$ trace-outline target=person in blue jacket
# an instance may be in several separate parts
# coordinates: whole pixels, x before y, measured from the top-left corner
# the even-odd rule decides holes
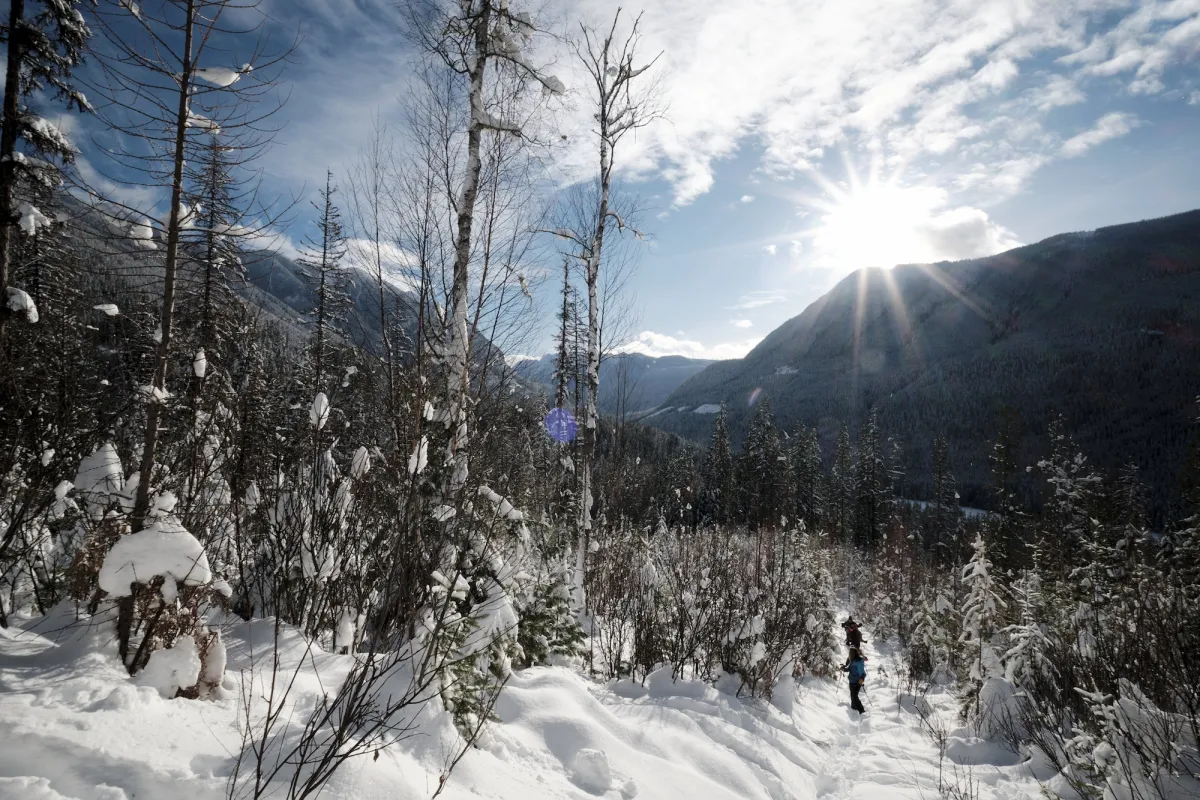
[[[858,649],[852,647],[849,651],[848,663],[842,667],[842,671],[848,671],[851,697],[851,708],[861,714],[866,713],[858,694],[865,682],[866,673],[865,662]]]

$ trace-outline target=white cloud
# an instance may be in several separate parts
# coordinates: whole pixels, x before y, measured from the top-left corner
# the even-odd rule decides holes
[[[621,348],[620,352],[635,352],[654,357],[670,355],[680,355],[691,358],[723,360],[742,357],[761,341],[761,337],[737,342],[727,342],[706,346],[697,341],[646,330],[639,333],[633,342]]]
[[[411,253],[390,242],[380,242],[378,257],[386,280],[406,290],[415,291],[419,289],[419,279],[412,274],[412,269],[418,262],[417,258]],[[371,240],[359,238],[351,238],[346,241],[346,249],[350,264],[374,274],[376,267],[375,243]]]
[[[789,247],[789,254],[791,258],[795,259],[799,257],[803,249],[803,243],[799,240],[791,240]]]
[[[765,252],[769,255],[773,257],[777,254],[777,246],[774,244],[769,244],[763,247]]]
[[[1079,87],[1076,80],[1061,74],[1057,74],[1050,77],[1045,84],[1030,92],[1030,99],[1035,107],[1040,111],[1048,111],[1054,108],[1078,104],[1086,99],[1085,95]]]
[[[750,292],[741,296],[736,304],[727,307],[732,310],[748,310],[784,302],[788,299],[787,295],[777,291],[767,290],[759,290]]]
[[[1200,41],[1200,11],[1193,0],[1143,0],[1138,4],[1109,0],[1045,0],[1032,6],[1020,0],[983,0],[953,4],[940,0],[811,0],[762,0],[729,4],[658,0],[644,14],[644,52],[664,52],[663,88],[670,122],[649,130],[618,157],[634,161],[645,174],[656,164],[673,185],[676,205],[687,204],[712,187],[714,164],[735,154],[746,140],[758,140],[765,148],[765,166],[773,173],[790,173],[817,165],[832,149],[868,142],[884,151],[892,167],[938,156],[954,157],[969,172],[977,161],[994,174],[1011,161],[1025,168],[1020,175],[976,184],[1001,195],[1018,191],[1031,173],[1060,154],[1061,139],[1053,135],[1014,142],[996,108],[1007,108],[1010,116],[1039,125],[1053,109],[1084,101],[1083,83],[1104,75],[1129,76],[1126,86],[1133,91],[1162,91],[1165,69],[1193,55]],[[595,21],[610,17],[616,0],[576,0],[572,11]],[[960,165],[942,164],[949,185]],[[968,148],[976,158],[957,159]]]
[[[1162,78],[1167,69],[1194,56],[1200,48],[1200,8],[1195,3],[1178,0],[1147,0],[1108,29],[1094,36],[1086,48],[1061,60],[1068,63],[1081,64],[1087,74],[1104,77],[1132,75],[1128,87],[1131,92],[1139,94],[1153,94],[1162,92],[1166,88]]]
[[[1187,101],[1189,105],[1200,105],[1200,90],[1193,90],[1190,94]]]
[[[740,202],[743,204],[747,204],[752,203],[756,198],[752,195],[747,194],[740,197]]]
[[[1141,124],[1134,114],[1114,112],[1101,117],[1091,129],[1072,137],[1063,143],[1061,152],[1064,157],[1071,158],[1079,156],[1094,147],[1108,141],[1125,135]]]
[[[744,329],[752,327],[753,323],[751,320],[743,318],[739,318],[730,320],[730,323],[735,327]]]

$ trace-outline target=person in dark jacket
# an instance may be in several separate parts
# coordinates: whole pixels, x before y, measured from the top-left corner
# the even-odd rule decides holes
[[[851,698],[851,708],[861,714],[866,712],[861,702],[859,693],[865,682],[866,673],[865,662],[858,649],[852,647],[849,652],[848,664],[841,669],[848,672]]]
[[[860,649],[863,642],[861,631],[857,623],[851,620],[847,625],[847,633],[846,644],[853,648]]]

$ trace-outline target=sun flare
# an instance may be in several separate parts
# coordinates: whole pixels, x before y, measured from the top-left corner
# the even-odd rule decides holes
[[[930,202],[925,189],[908,189],[891,186],[866,186],[840,194],[822,215],[820,224],[813,236],[814,247],[827,266],[843,271],[850,271],[864,267],[891,267],[900,262],[924,260],[929,250],[924,232],[930,228]]]

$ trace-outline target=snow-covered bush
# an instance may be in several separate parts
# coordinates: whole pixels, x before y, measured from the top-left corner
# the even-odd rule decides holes
[[[663,524],[656,527],[648,542],[628,534],[611,536],[593,553],[595,574],[590,594],[596,606],[592,640],[602,658],[600,665],[609,676],[646,675],[661,662],[670,662],[673,676],[713,680],[735,675],[735,686],[757,696],[770,696],[780,680],[787,684],[793,674],[827,674],[832,671],[832,589],[827,556],[813,538],[799,531],[747,533],[733,529],[705,529],[699,535]]]
[[[156,495],[145,528],[119,536],[104,557],[97,576],[98,588],[118,604],[118,648],[131,674],[151,670],[144,679],[167,696],[202,697],[220,685],[224,671],[224,650],[218,632],[209,628],[205,618],[212,607],[223,605],[231,592],[227,582],[214,578],[202,545],[173,514],[177,500],[172,493]]]

